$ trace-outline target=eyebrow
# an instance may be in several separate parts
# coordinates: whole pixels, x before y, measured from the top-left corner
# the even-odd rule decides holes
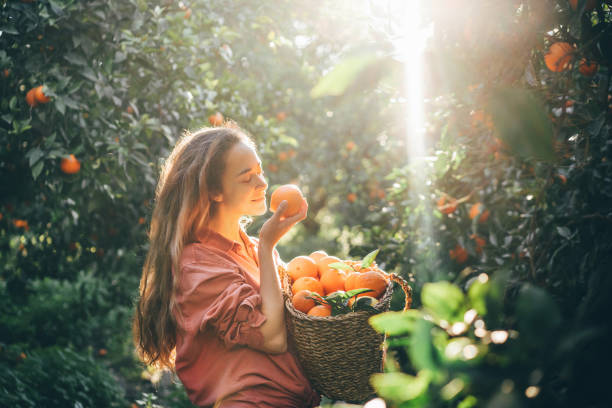
[[[253,169],[249,167],[249,168],[244,169],[236,176],[238,177],[242,176],[242,175],[251,171]],[[258,164],[261,169],[262,162],[260,161],[259,160]]]

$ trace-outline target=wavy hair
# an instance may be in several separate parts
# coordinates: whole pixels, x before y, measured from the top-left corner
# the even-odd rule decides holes
[[[148,365],[174,370],[174,364],[177,329],[176,313],[180,314],[176,304],[175,295],[179,274],[179,262],[182,251],[186,244],[195,241],[197,231],[205,226],[214,213],[215,204],[210,195],[222,192],[221,177],[224,171],[227,152],[240,141],[255,148],[251,138],[233,122],[228,122],[221,127],[201,129],[193,133],[186,131],[177,143],[162,167],[155,194],[155,203],[149,233],[150,246],[144,263],[133,321],[133,338],[139,358]]]

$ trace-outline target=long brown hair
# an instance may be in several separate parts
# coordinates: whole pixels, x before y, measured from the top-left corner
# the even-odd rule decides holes
[[[174,369],[174,350],[176,345],[177,323],[175,312],[180,313],[175,302],[175,291],[179,276],[179,260],[184,246],[195,239],[197,231],[206,225],[216,209],[210,195],[222,192],[221,177],[224,171],[226,154],[236,143],[243,142],[255,148],[251,138],[234,123],[230,122],[221,127],[201,129],[193,133],[186,131],[177,143],[162,167],[155,194],[155,202],[149,234],[150,245],[143,267],[137,303],[133,321],[133,336],[138,355],[145,364]]]

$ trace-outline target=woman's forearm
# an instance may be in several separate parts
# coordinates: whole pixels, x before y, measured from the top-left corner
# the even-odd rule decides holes
[[[277,272],[273,254],[274,247],[264,244],[260,242],[258,250],[260,273],[260,289],[262,300],[262,312],[267,319],[260,328],[264,338],[264,351],[278,353],[286,351],[287,345],[287,336],[285,323],[283,298],[280,283]]]

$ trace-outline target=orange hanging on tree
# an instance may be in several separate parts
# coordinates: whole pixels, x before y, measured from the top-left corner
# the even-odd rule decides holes
[[[63,172],[67,174],[74,174],[79,172],[81,166],[79,161],[77,160],[73,154],[71,154],[67,157],[62,158],[61,162],[60,167],[62,171]]]
[[[554,72],[561,72],[567,70],[573,57],[574,47],[566,42],[556,42],[550,46],[548,53],[544,57],[545,63],[548,69]]]
[[[38,103],[43,104],[50,102],[50,98],[44,94],[43,90],[43,86],[42,85],[35,88],[34,89],[34,94],[35,98]]]
[[[598,68],[598,64],[594,61],[588,61],[584,58],[582,58],[579,63],[579,72],[583,75],[588,77],[593,76],[597,73]]]
[[[214,113],[216,114],[210,115],[208,119],[210,124],[213,126],[221,126],[223,123],[224,119],[223,115],[219,112]]]

